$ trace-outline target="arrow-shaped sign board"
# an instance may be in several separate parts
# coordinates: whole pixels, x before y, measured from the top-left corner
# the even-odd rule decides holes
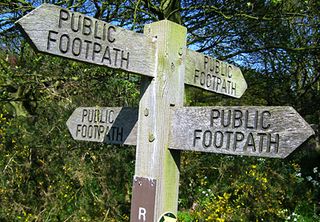
[[[247,88],[247,84],[242,74],[241,69],[233,65],[191,50],[187,50],[186,57],[186,62],[185,83],[189,85],[195,86],[206,90],[233,97],[240,98],[243,94]]]
[[[72,114],[67,121],[67,125],[72,137],[76,140],[99,142],[114,144],[136,145],[137,132],[138,108],[120,107],[78,107]]]
[[[142,34],[137,33],[124,29],[76,12],[73,12],[57,6],[48,4],[43,4],[16,22],[22,32],[26,35],[30,42],[38,51],[68,58],[76,60],[119,69],[143,75],[152,76],[154,71],[155,48],[151,39]]]
[[[171,141],[169,147],[173,149],[198,151],[239,155],[269,157],[285,158],[314,133],[312,129],[296,111],[291,107],[253,107],[187,107],[175,109],[173,111],[171,126]]]

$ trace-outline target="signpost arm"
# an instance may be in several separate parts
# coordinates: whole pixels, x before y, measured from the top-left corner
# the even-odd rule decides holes
[[[186,149],[230,154],[253,155],[284,158],[314,133],[310,127],[292,107],[246,107],[220,107],[188,108],[182,109],[184,98],[184,83],[215,92],[238,98],[243,94],[247,86],[240,69],[232,65],[186,49],[186,28],[167,20],[160,21],[145,26],[144,34],[140,34],[120,28],[96,19],[49,4],[44,4],[16,22],[38,51],[71,59],[124,70],[147,76],[142,81],[137,138],[136,162],[131,205],[131,222],[162,222],[172,218],[177,211],[179,179],[180,148]],[[137,110],[130,108],[108,107],[102,108],[82,107],[74,111],[67,124],[73,138],[80,140],[112,143],[117,144],[134,144],[137,115]],[[79,27],[75,30],[72,24],[74,16],[78,18]]]
[[[169,142],[170,116],[170,106],[182,107],[184,99],[184,81],[186,38],[186,28],[167,20],[146,25],[144,32],[148,36],[152,37],[156,45],[155,72],[153,79],[148,78],[144,78],[142,85],[142,94],[139,107],[139,117],[135,172],[135,181],[139,177],[154,179],[156,180],[156,192],[155,197],[153,221],[157,221],[162,214],[166,212],[172,212],[176,215],[178,199],[179,173],[180,155],[179,151],[170,151],[168,148]],[[142,216],[134,209],[145,208],[142,202],[140,207],[134,201],[139,194],[133,191],[131,207],[131,221],[144,221]],[[148,216],[148,209],[146,213]]]

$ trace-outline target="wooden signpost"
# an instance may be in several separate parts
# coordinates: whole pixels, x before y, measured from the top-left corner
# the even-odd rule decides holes
[[[102,142],[111,144],[115,144],[136,145],[137,135],[138,108],[120,107],[78,107],[72,114],[68,120],[67,123],[68,128],[74,140],[78,140],[96,142]]]
[[[35,49],[42,52],[76,60],[123,70],[148,76],[153,74],[155,50],[151,39],[142,34],[136,33],[107,23],[79,13],[70,11],[54,5],[44,4],[17,21],[17,24]]]
[[[268,157],[285,158],[313,134],[313,130],[295,110],[291,107],[282,106],[274,107],[265,107],[248,106],[244,107],[186,107],[174,110],[171,125],[171,139],[170,148],[206,152],[220,153],[238,155]]]
[[[313,134],[313,130],[295,110],[291,107],[282,106],[274,107],[264,107],[192,107],[172,108],[170,116],[171,121],[169,143],[169,149],[185,150],[250,156],[254,156],[278,158],[285,158]],[[112,144],[137,145],[137,135],[138,109],[126,107],[78,107],[66,122],[73,139],[78,140],[96,142],[102,142]]]
[[[196,52],[191,50],[187,50],[186,57],[186,64],[185,83],[189,85],[195,86],[209,91],[214,92],[232,97],[239,98],[241,97],[247,88],[247,84],[242,74],[241,70],[237,67],[231,64],[210,57],[201,53]]]
[[[166,20],[146,25],[143,34],[135,33],[76,12],[71,11],[52,5],[44,4],[17,21],[18,26],[37,51],[135,73],[142,75],[141,97],[139,108],[105,107],[81,107],[76,109],[67,121],[68,128],[73,138],[77,140],[133,145],[137,145],[130,218],[131,222],[176,221],[179,179],[180,150],[190,150],[206,152],[284,158],[315,132],[311,128],[293,108],[289,107],[183,107],[184,83],[210,91],[237,98],[241,97],[248,86],[239,68],[227,63],[190,50],[186,49],[186,28]]]
[[[184,85],[184,77],[185,64],[186,28],[169,21],[166,20],[154,23],[145,26],[144,32],[147,36],[152,37],[157,36],[157,41],[155,41],[157,55],[156,55],[154,79],[144,78],[142,83],[141,96],[139,107],[138,136],[137,140],[135,172],[135,177],[143,177],[152,178],[157,180],[154,216],[154,221],[158,221],[161,215],[167,212],[177,213],[179,178],[180,151],[172,151],[168,149],[170,124],[169,120],[171,111],[170,107],[183,107]],[[146,222],[138,219],[138,212],[131,210],[131,222]],[[136,209],[136,203],[132,202],[131,209]],[[133,193],[133,200],[136,195],[142,195],[138,193]]]

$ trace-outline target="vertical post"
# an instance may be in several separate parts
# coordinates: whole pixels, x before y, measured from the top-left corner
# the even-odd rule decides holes
[[[141,89],[141,98],[139,108],[139,115],[138,132],[136,156],[134,184],[142,178],[149,178],[152,183],[156,185],[154,206],[150,207],[154,209],[153,221],[158,221],[159,217],[166,212],[177,213],[178,195],[180,155],[179,151],[170,151],[168,148],[169,139],[170,107],[174,106],[179,107],[183,106],[184,94],[185,50],[186,52],[186,28],[177,24],[166,20],[158,22],[154,23],[145,26],[144,33],[153,38],[156,45],[155,77],[152,79],[144,76]],[[145,222],[135,209],[147,209],[147,206],[139,206],[145,203],[136,203],[137,196],[142,195],[133,190],[131,209],[131,222]],[[146,210],[145,214],[148,215],[148,210]]]

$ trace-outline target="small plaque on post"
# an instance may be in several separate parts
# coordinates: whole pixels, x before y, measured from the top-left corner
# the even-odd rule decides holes
[[[156,181],[155,179],[139,177],[135,177],[133,183],[133,189],[131,211],[131,216],[132,214],[130,221],[133,222],[146,222],[153,221],[154,215],[155,198],[156,188]]]

